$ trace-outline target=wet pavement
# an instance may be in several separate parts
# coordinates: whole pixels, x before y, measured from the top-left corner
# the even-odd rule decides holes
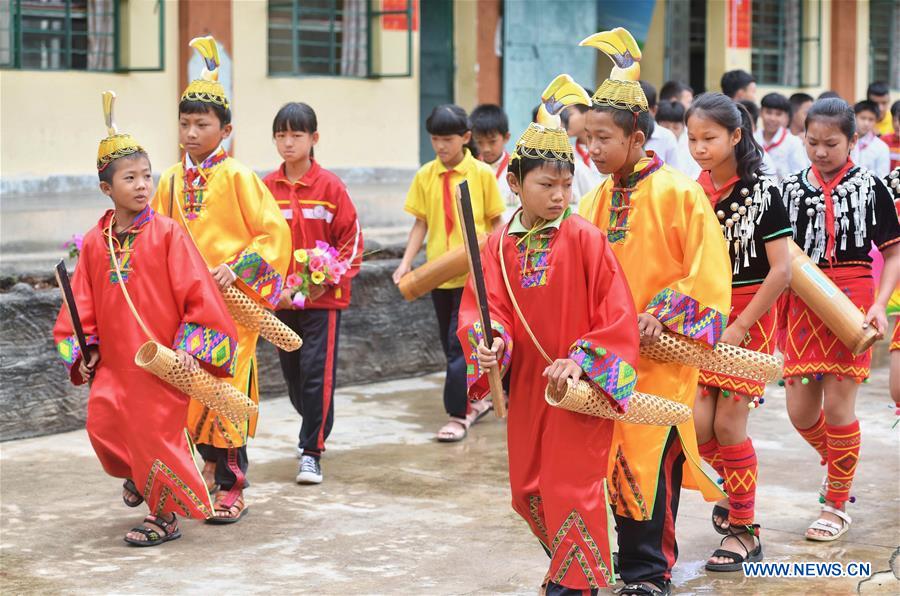
[[[439,375],[341,389],[336,396],[336,425],[323,462],[326,482],[315,487],[294,484],[297,462],[293,448],[299,421],[286,397],[263,402],[259,437],[250,446],[251,467],[247,517],[235,526],[210,526],[194,521],[183,522],[184,538],[152,549],[127,547],[121,537],[144,513],[122,505],[120,482],[103,474],[83,431],[0,444],[0,592],[7,594],[217,593],[342,594],[536,594],[548,560],[523,521],[510,510],[505,457],[504,424],[491,416],[474,426],[467,441],[450,445],[433,442],[433,434],[442,422]],[[765,407],[751,415],[751,433],[759,453],[761,483],[757,501],[767,562],[870,562],[873,573],[889,570],[889,558],[900,543],[900,427],[891,430],[895,415],[887,397],[887,370],[881,368],[857,399],[863,434],[862,458],[854,486],[853,527],[841,541],[830,544],[807,543],[801,536],[818,511],[816,492],[824,471],[810,447],[792,430],[785,411],[783,388],[770,386]],[[674,577],[677,594],[807,594],[900,593],[900,584],[891,573],[882,573],[860,585],[860,578],[748,579],[741,572],[709,576],[701,566],[719,542],[709,523],[710,507],[691,491],[683,492],[678,524],[680,556]]]

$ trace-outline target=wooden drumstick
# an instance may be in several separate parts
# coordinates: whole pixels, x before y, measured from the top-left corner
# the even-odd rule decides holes
[[[493,344],[493,335],[485,282],[470,196],[467,181],[463,180],[457,188],[456,200],[458,217],[468,260],[469,270],[475,290],[476,303],[479,310],[485,345],[490,349]],[[497,417],[502,418],[506,417],[506,406],[498,362],[497,366],[490,368],[487,373],[493,404],[494,411]]]
[[[71,320],[75,337],[83,358],[86,359],[88,355],[88,348],[86,339],[78,312],[77,306],[71,286],[66,266],[64,261],[61,259],[55,268],[55,275],[62,294],[63,302],[67,309]],[[92,384],[93,378],[88,378],[87,381],[89,388]]]

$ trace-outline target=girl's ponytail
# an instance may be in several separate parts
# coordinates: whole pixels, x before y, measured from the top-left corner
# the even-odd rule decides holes
[[[737,162],[737,171],[738,175],[744,183],[751,184],[755,175],[761,172],[763,161],[763,149],[756,140],[753,133],[753,127],[750,115],[746,108],[738,103],[733,103],[740,113],[742,135],[741,139],[734,148],[735,157]]]

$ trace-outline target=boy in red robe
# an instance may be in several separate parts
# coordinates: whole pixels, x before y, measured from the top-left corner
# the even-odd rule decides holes
[[[124,480],[123,500],[129,508],[146,503],[150,511],[143,524],[126,533],[125,541],[136,546],[153,546],[181,537],[175,514],[204,519],[212,517],[212,506],[207,488],[193,459],[193,447],[184,431],[189,397],[134,364],[134,355],[148,338],[128,306],[120,284],[124,283],[135,307],[155,340],[175,350],[183,367],[202,367],[223,378],[233,375],[237,333],[213,279],[189,238],[172,220],[156,215],[149,205],[154,189],[149,157],[129,134],[117,134],[111,116],[113,93],[103,94],[110,136],[101,142],[97,162],[101,189],[115,204],[84,237],[80,258],[72,280],[73,293],[88,346],[86,355],[81,353],[68,310],[63,305],[53,331],[58,353],[69,369],[71,381],[77,385],[93,380],[88,400],[87,433],[106,473]],[[117,258],[121,280],[112,258]]]
[[[615,582],[610,552],[605,480],[613,421],[552,407],[543,399],[547,382],[564,387],[568,379],[586,378],[621,408],[625,408],[636,379],[632,365],[637,360],[638,340],[635,309],[625,280],[602,232],[569,210],[575,157],[565,131],[550,118],[546,108],[562,107],[547,91],[538,120],[549,125],[531,124],[518,142],[510,162],[508,182],[523,204],[507,225],[491,235],[481,255],[495,340],[490,351],[485,347],[471,280],[466,287],[460,309],[458,334],[466,356],[470,399],[483,399],[489,388],[484,370],[501,364],[502,374],[513,362],[509,392],[508,445],[512,507],[525,519],[551,559],[544,586],[547,595],[592,593]],[[587,94],[570,80],[555,95],[588,103]],[[525,327],[527,323],[547,357],[542,354]]]

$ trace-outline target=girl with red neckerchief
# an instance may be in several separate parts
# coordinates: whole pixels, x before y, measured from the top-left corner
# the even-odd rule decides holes
[[[698,179],[715,210],[728,246],[732,268],[732,304],[728,324],[719,341],[770,354],[774,351],[775,304],[790,282],[789,241],[792,231],[776,179],[762,175],[763,151],[753,136],[751,120],[746,110],[725,95],[710,92],[700,96],[686,113],[689,147],[693,158],[703,169]],[[756,452],[747,433],[749,412],[763,402],[764,384],[701,370],[698,394],[694,406],[694,419],[700,455],[719,473],[728,496],[714,507],[712,523],[716,532],[725,536],[706,564],[708,571],[739,571],[743,562],[762,560],[762,549],[754,517],[757,470]]]
[[[812,165],[784,180],[783,188],[795,241],[865,315],[865,325],[874,325],[880,336],[887,332],[886,304],[897,282],[900,265],[900,228],[889,191],[884,182],[867,169],[857,166],[848,158],[857,138],[853,108],[838,97],[816,101],[806,117],[806,147]],[[787,331],[784,374],[786,380],[787,410],[793,425],[827,465],[827,477],[820,500],[823,505],[819,518],[807,529],[806,539],[825,542],[839,539],[849,528],[852,520],[845,510],[846,502],[855,500],[850,491],[859,457],[860,427],[854,411],[858,387],[870,374],[871,350],[854,356],[796,294],[790,293],[787,299]],[[876,296],[872,275],[870,245],[874,242],[884,256],[884,268]]]

